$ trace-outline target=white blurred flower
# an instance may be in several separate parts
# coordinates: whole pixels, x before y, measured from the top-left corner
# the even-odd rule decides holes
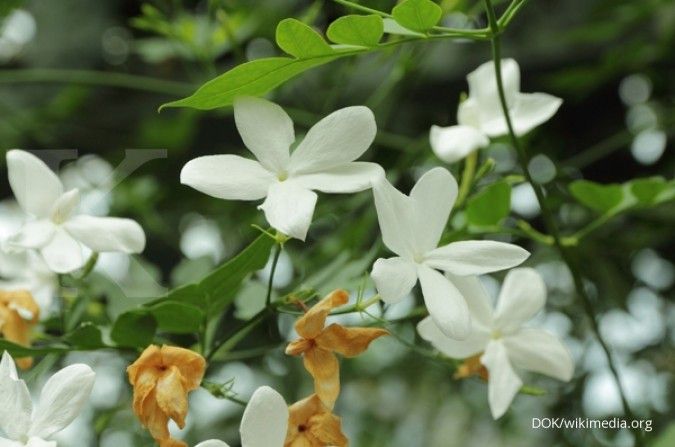
[[[246,97],[234,102],[234,112],[236,124],[245,145],[257,157],[257,161],[234,155],[215,155],[196,158],[186,164],[181,171],[181,182],[213,197],[230,200],[266,200],[258,207],[263,210],[267,220],[274,228],[291,237],[304,240],[312,219],[317,198],[315,191],[330,193],[350,193],[369,189],[374,178],[381,174],[382,169],[378,164],[354,161],[368,149],[376,134],[376,124],[373,114],[368,108],[361,106],[343,108],[326,117],[313,126],[291,154],[290,149],[295,140],[293,124],[289,116],[277,105],[262,99]]]
[[[16,290],[28,290],[41,308],[40,316],[44,319],[48,317],[50,307],[58,286],[57,277],[37,254],[28,252],[7,252],[1,248],[7,238],[17,232],[28,218],[15,201],[7,200],[0,203],[0,289],[9,291]]]
[[[6,351],[0,363],[0,395],[4,398],[0,410],[0,428],[8,438],[0,438],[0,445],[11,447],[56,447],[56,442],[46,440],[66,427],[79,415],[91,392],[96,374],[87,365],[77,364],[69,366],[55,373],[44,385],[36,408],[33,408],[29,391],[24,381],[19,379],[13,359]]]
[[[28,12],[22,9],[14,9],[4,20],[0,25],[0,62],[4,62],[9,60],[16,56],[34,37],[36,33],[36,23],[34,17]]]
[[[458,125],[446,127],[432,126],[430,133],[430,140],[432,148],[438,157],[448,163],[456,162],[480,148],[486,147],[492,138],[508,134],[508,127],[501,108],[493,60],[483,64],[467,76],[469,87],[469,97],[459,105],[457,119]],[[504,87],[504,92],[514,130],[517,135],[522,135],[551,118],[562,104],[562,99],[543,93],[520,93],[520,68],[514,59],[503,59],[501,65],[501,71]]]
[[[293,279],[293,265],[290,257],[287,252],[281,250],[275,271],[275,275],[272,281],[272,287],[276,289],[281,289],[287,287]],[[271,275],[274,255],[270,255],[269,259],[264,268],[258,271],[257,274],[258,278],[265,284],[267,284]]]
[[[103,216],[108,214],[112,198],[109,192],[113,185],[113,168],[107,161],[96,155],[90,154],[78,158],[75,162],[71,163],[63,168],[59,174],[59,176],[66,190],[77,189],[80,191],[80,211],[86,214],[98,216]]]
[[[530,254],[516,245],[493,241],[460,241],[437,247],[457,196],[457,182],[445,168],[434,168],[422,176],[413,188],[409,196],[404,195],[383,178],[374,185],[375,204],[384,245],[399,256],[386,259],[380,258],[374,263],[371,275],[383,300],[389,304],[399,302],[410,292],[419,279],[426,306],[435,322],[447,336],[459,339],[466,337],[470,332],[470,315],[465,298],[452,282],[442,275],[438,270],[460,275],[472,275],[492,272],[520,265]]]
[[[56,274],[50,270],[41,257],[34,253],[29,252],[7,253],[0,249],[0,274],[3,278],[0,282],[0,289],[7,291],[22,290],[28,290],[36,301],[41,310],[40,315],[43,320],[50,315],[50,310],[58,289],[58,279]]]
[[[241,444],[245,447],[283,447],[288,429],[289,410],[283,397],[273,389],[267,386],[262,386],[255,391],[248,403],[244,412],[240,426]],[[228,443],[218,440],[208,440],[198,444],[196,447],[229,447]]]
[[[58,273],[67,273],[80,268],[85,264],[84,251],[88,249],[97,252],[117,251],[127,253],[137,253],[143,250],[145,243],[145,234],[139,224],[129,219],[74,215],[79,201],[79,192],[77,188],[64,192],[63,185],[57,176],[38,158],[27,152],[19,150],[10,150],[7,154],[8,175],[11,188],[21,208],[35,219],[25,223],[19,232],[7,241],[9,247],[31,249],[38,251],[50,269]]]
[[[488,370],[488,398],[492,415],[496,419],[502,416],[523,384],[513,367],[540,373],[568,382],[573,376],[574,362],[569,352],[557,337],[544,330],[522,326],[543,308],[546,300],[546,287],[541,277],[532,268],[517,268],[507,273],[494,312],[487,294],[476,276],[453,277],[453,281],[468,299],[473,324],[469,336],[463,341],[459,342],[444,335],[429,316],[418,324],[418,331],[421,337],[432,343],[435,348],[452,358],[469,358],[481,354],[480,363]]]

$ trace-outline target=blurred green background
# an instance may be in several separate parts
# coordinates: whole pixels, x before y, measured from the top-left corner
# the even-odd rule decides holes
[[[332,1],[271,0],[39,1],[1,0],[0,9],[0,143],[3,148],[66,150],[46,157],[73,159],[60,173],[74,185],[92,190],[91,207],[98,213],[136,218],[148,233],[148,246],[140,258],[104,257],[90,286],[105,297],[106,310],[99,309],[103,321],[138,303],[134,300],[198,278],[257,236],[250,223],[266,224],[253,204],[219,201],[179,184],[180,168],[200,154],[245,153],[228,108],[207,112],[172,109],[157,113],[159,104],[188,95],[203,82],[247,60],[280,54],[274,42],[274,28],[282,18],[295,17],[321,30],[347,10]],[[565,99],[558,115],[527,138],[528,151],[538,155],[535,169],[548,190],[564,232],[573,232],[593,217],[570,197],[566,184],[579,178],[608,183],[659,175],[671,180],[675,167],[672,147],[675,117],[675,3],[668,0],[531,0],[504,34],[503,56],[515,58],[521,65],[523,92],[543,91]],[[489,415],[485,385],[478,380],[453,381],[451,365],[426,354],[431,349],[418,340],[422,353],[405,345],[414,339],[414,319],[397,327],[398,338],[378,341],[364,357],[342,363],[343,394],[337,408],[353,446],[633,446],[631,432],[611,430],[531,430],[531,417],[611,417],[619,414],[620,401],[602,354],[590,334],[567,271],[552,251],[515,236],[512,240],[535,253],[527,263],[542,272],[549,287],[548,311],[538,319],[544,326],[564,337],[578,362],[574,381],[566,385],[533,375],[526,382],[547,389],[546,396],[518,396],[508,414],[495,423]],[[277,89],[270,97],[291,113],[299,135],[323,116],[340,107],[364,103],[376,113],[379,135],[365,157],[382,165],[405,192],[424,169],[441,164],[429,149],[429,126],[454,124],[460,94],[467,89],[465,75],[490,57],[489,42],[441,41],[401,46],[363,57],[343,59],[313,70]],[[675,446],[673,374],[675,370],[674,240],[675,204],[670,204],[622,215],[585,239],[578,252],[599,316],[600,328],[619,358],[628,396],[638,415],[654,421],[648,445]],[[373,259],[384,254],[370,194],[321,197],[307,244],[291,242],[275,284],[279,294],[309,286],[323,292],[338,286],[354,290],[365,281]],[[60,437],[63,446],[147,446],[151,441],[132,417],[123,369],[129,360],[112,353],[74,354],[65,360],[92,363],[99,375],[91,408]],[[312,386],[298,359],[284,358],[282,344],[272,344],[263,326],[209,374],[215,380],[235,379],[234,389],[246,400],[256,385],[273,384],[290,402],[307,394]],[[187,435],[192,444],[215,436],[237,446],[241,407],[198,390],[193,395]],[[125,156],[125,149],[163,149],[167,152],[143,152],[150,159],[121,183],[105,201],[96,195]],[[482,1],[445,0],[443,24],[456,27],[483,27]],[[264,297],[264,271],[247,282],[225,324],[253,315]],[[530,187],[517,183],[512,190],[511,213],[540,229],[539,211]],[[496,159],[496,169],[483,182],[518,172],[513,148],[499,140],[480,156]],[[385,311],[390,318],[405,317],[416,305],[414,298]],[[12,223],[12,203],[4,201],[0,212],[4,237]],[[395,1],[371,0],[362,4],[389,11]],[[453,222],[458,238],[467,236],[459,215]],[[280,331],[287,334],[293,319],[279,318]],[[12,196],[3,174],[2,197]],[[448,167],[459,176],[458,164]],[[361,324],[359,315],[347,321]]]

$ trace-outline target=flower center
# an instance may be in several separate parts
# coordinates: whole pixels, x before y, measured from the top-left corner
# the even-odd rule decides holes
[[[491,338],[496,340],[502,338],[503,335],[501,331],[496,329],[491,332]]]
[[[424,262],[424,254],[414,254],[413,257],[414,262],[418,264],[420,264]]]
[[[289,176],[287,171],[281,171],[277,173],[277,177],[280,182],[282,182],[288,179]]]

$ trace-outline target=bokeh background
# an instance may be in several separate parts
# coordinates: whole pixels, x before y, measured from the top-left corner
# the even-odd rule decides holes
[[[244,61],[280,53],[274,43],[274,27],[282,18],[296,17],[320,29],[346,10],[332,1],[282,0],[25,1],[3,0],[0,5],[0,147],[61,150],[47,154],[66,184],[87,191],[83,204],[91,213],[129,216],[139,221],[149,237],[146,251],[139,257],[102,255],[88,291],[102,298],[89,308],[89,318],[102,323],[170,287],[196,280],[257,236],[249,224],[265,225],[254,204],[218,201],[179,184],[179,170],[188,160],[203,154],[245,153],[229,109],[206,112],[172,109],[157,113],[159,104],[190,94],[201,83]],[[672,151],[675,109],[675,3],[667,0],[531,0],[504,35],[504,55],[516,58],[521,65],[523,91],[544,91],[565,99],[558,115],[528,138],[536,178],[545,183],[564,231],[573,232],[591,219],[590,212],[570,199],[566,184],[580,178],[607,183],[657,175],[672,179],[675,163]],[[620,415],[620,400],[601,351],[592,337],[568,271],[552,251],[522,239],[496,234],[488,237],[515,241],[535,253],[527,263],[541,272],[549,288],[548,306],[538,322],[564,338],[578,362],[574,380],[567,385],[538,376],[527,376],[526,383],[548,390],[544,396],[519,395],[507,415],[495,423],[489,415],[485,384],[478,380],[453,381],[453,365],[432,356],[430,347],[415,339],[414,317],[396,326],[397,336],[375,342],[366,355],[342,363],[343,394],[336,408],[354,447],[551,446],[632,446],[631,432],[611,430],[531,430],[531,417],[611,417]],[[617,217],[584,240],[578,252],[602,331],[620,361],[621,375],[637,415],[654,420],[648,443],[662,447],[675,445],[673,375],[675,371],[674,238],[675,204],[671,203]],[[362,103],[375,110],[380,134],[365,158],[381,163],[400,188],[407,191],[421,171],[441,163],[432,153],[427,140],[430,124],[453,125],[460,95],[467,87],[464,75],[491,57],[488,43],[445,41],[404,46],[356,59],[343,59],[313,70],[276,90],[270,97],[290,111],[299,134],[323,116],[340,107]],[[322,196],[307,243],[290,242],[281,260],[274,288],[279,295],[308,286],[324,293],[336,287],[371,287],[366,278],[373,260],[384,253],[369,192],[350,196]],[[63,446],[151,446],[151,440],[132,416],[124,369],[131,359],[114,352],[75,353],[46,365],[84,361],[99,373],[89,409],[59,437]],[[234,378],[233,389],[244,400],[261,384],[274,385],[290,402],[310,392],[311,384],[299,361],[283,356],[283,343],[271,339],[264,326],[209,370],[209,380],[224,382]],[[185,438],[194,443],[215,436],[237,446],[241,406],[198,389],[192,396]],[[262,304],[269,268],[246,281],[224,323],[234,325],[254,314]],[[480,1],[444,0],[445,26],[484,27]],[[512,190],[512,214],[542,228],[532,188],[517,183]],[[518,173],[513,148],[498,140],[480,156],[496,159],[496,170],[483,181]],[[1,182],[0,237],[10,235],[22,220],[3,173]],[[119,167],[128,148],[149,159],[106,195],[105,191],[128,171]],[[387,318],[404,318],[416,309],[419,295],[385,311]],[[46,301],[53,291],[54,277],[31,271],[42,284]],[[7,280],[18,274],[11,262],[1,258],[0,271]],[[395,1],[369,0],[366,5],[389,11]],[[289,333],[293,318],[279,317],[280,334]],[[484,282],[496,294],[500,274]],[[351,315],[347,321],[360,324],[365,316]],[[39,371],[30,377],[38,385]]]

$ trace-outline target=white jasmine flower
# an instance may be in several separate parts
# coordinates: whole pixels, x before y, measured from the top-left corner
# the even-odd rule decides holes
[[[0,447],[57,447],[57,442],[48,440],[51,436],[67,427],[79,414],[90,394],[95,380],[95,374],[88,365],[80,364],[71,365],[55,373],[44,385],[37,405],[34,409],[30,394],[25,382],[19,379],[14,361],[6,351],[0,362],[0,394],[2,401],[0,408],[0,428],[7,438],[0,437]]]
[[[487,146],[491,138],[506,135],[509,131],[504,117],[498,93],[494,62],[490,61],[483,64],[467,76],[469,87],[469,97],[459,105],[457,119],[458,125],[446,127],[432,126],[430,133],[431,146],[436,155],[445,162],[452,163],[465,157],[476,150]],[[556,112],[562,103],[561,99],[545,93],[520,93],[520,68],[514,59],[504,59],[501,63],[501,71],[509,113],[516,135],[522,135],[550,119]]]
[[[283,447],[287,435],[289,419],[289,410],[283,397],[271,387],[263,386],[255,391],[245,409],[240,426],[241,443],[242,447]],[[230,447],[226,442],[212,439],[200,443],[195,447]]]
[[[200,157],[190,161],[182,169],[181,182],[213,197],[230,200],[266,200],[258,207],[263,210],[267,220],[274,228],[291,237],[304,240],[311,222],[317,198],[315,191],[330,193],[350,193],[369,189],[373,179],[381,174],[382,168],[375,163],[355,162],[369,147],[376,135],[376,124],[373,114],[367,107],[359,106],[343,108],[324,118],[312,127],[291,154],[290,149],[295,140],[293,122],[280,106],[259,98],[245,97],[234,101],[234,112],[237,128],[246,146],[258,160],[253,160],[235,155],[215,155]]]
[[[523,383],[515,371],[514,367],[547,375],[562,381],[568,381],[573,377],[574,363],[569,352],[559,339],[547,331],[522,326],[543,308],[546,300],[546,287],[541,277],[535,270],[528,268],[517,268],[507,274],[494,311],[487,293],[476,276],[460,277],[453,276],[452,281],[467,299],[472,317],[472,328],[467,338],[460,342],[447,337],[431,318],[427,317],[418,324],[418,331],[422,338],[432,343],[434,347],[449,357],[462,359],[480,356],[479,363],[487,369],[488,385],[488,400],[493,417],[497,419],[504,414]]]
[[[40,316],[42,320],[50,316],[49,311],[58,288],[58,279],[56,274],[52,272],[38,254],[30,252],[5,252],[0,249],[0,282],[0,289],[5,291],[28,290],[39,306],[41,311]]]
[[[7,154],[8,173],[10,185],[20,207],[34,219],[26,222],[19,233],[9,239],[8,246],[37,250],[51,270],[58,273],[67,273],[82,267],[86,261],[82,251],[86,248],[98,252],[116,251],[126,253],[140,253],[145,245],[145,235],[139,224],[130,219],[76,215],[75,211],[79,202],[79,189],[65,190],[58,177],[38,158],[27,152],[19,150],[10,150]]]
[[[466,337],[470,332],[470,316],[465,297],[439,270],[457,275],[475,275],[506,269],[520,264],[529,256],[529,252],[513,244],[491,241],[460,241],[437,247],[457,196],[458,188],[454,178],[445,168],[433,168],[420,178],[408,196],[404,195],[383,178],[376,183],[373,190],[378,218],[384,244],[399,256],[387,259],[379,259],[374,263],[371,275],[383,300],[388,303],[396,303],[403,299],[410,291],[419,279],[426,306],[432,318],[446,335],[459,339]]]

